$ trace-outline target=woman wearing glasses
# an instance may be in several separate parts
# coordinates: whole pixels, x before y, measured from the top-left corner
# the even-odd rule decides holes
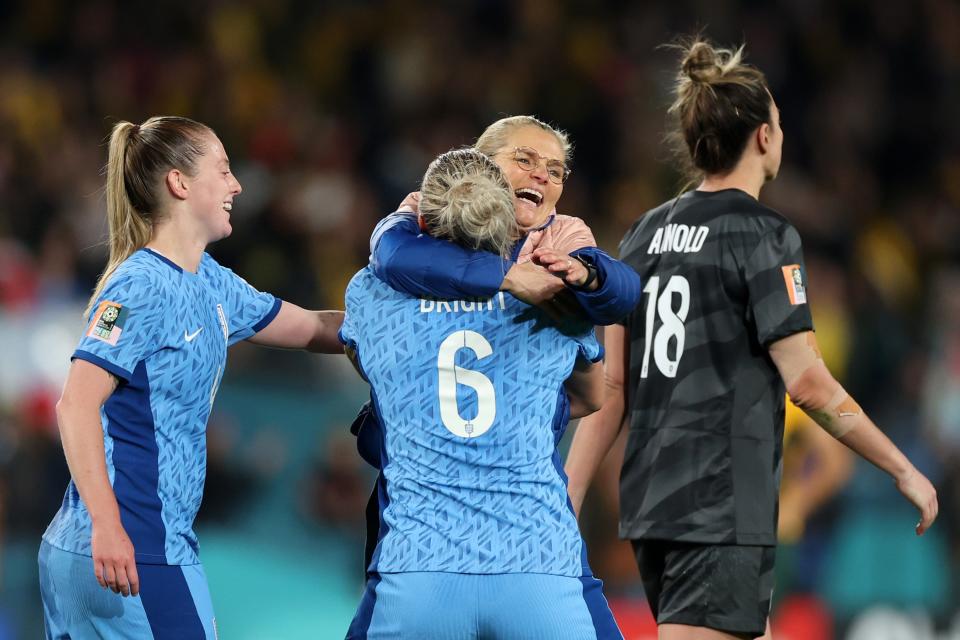
[[[640,297],[640,281],[634,270],[597,248],[592,232],[581,219],[556,213],[556,206],[570,173],[571,145],[566,134],[532,116],[514,116],[498,120],[486,128],[473,147],[493,159],[507,177],[513,196],[516,218],[522,234],[506,259],[492,253],[430,237],[417,216],[419,193],[410,194],[397,212],[381,220],[371,237],[371,267],[375,275],[396,290],[418,297],[445,299],[491,298],[501,289],[530,304],[552,307],[555,313],[581,314],[594,324],[610,325],[634,309]],[[367,462],[379,469],[382,446],[382,429],[369,403],[362,409],[351,430],[358,438],[358,450]],[[379,533],[379,495],[386,495],[382,474],[378,479],[367,508],[367,532],[366,564],[369,568]],[[595,410],[570,391],[563,399],[571,419],[581,417]]]
[[[570,173],[571,145],[566,134],[531,116],[511,116],[492,123],[473,146],[493,159],[504,172],[513,191],[516,216],[523,235],[507,261],[488,252],[466,249],[421,233],[415,214],[419,194],[410,194],[396,215],[387,216],[377,227],[371,240],[371,261],[375,274],[394,288],[412,295],[451,299],[493,296],[499,290],[504,290],[531,304],[548,303],[564,291],[575,299],[585,316],[595,324],[609,325],[629,313],[639,301],[640,283],[633,270],[596,247],[592,232],[580,218],[556,214],[556,206]]]

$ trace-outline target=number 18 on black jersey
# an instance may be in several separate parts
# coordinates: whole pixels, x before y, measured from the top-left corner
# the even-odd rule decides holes
[[[731,189],[717,192],[691,191],[643,215],[626,234],[620,246],[621,259],[636,270],[645,284],[641,304],[624,320],[631,340],[629,355],[629,437],[621,480],[621,536],[634,539],[662,539],[713,544],[774,545],[782,447],[785,387],[766,349],[773,341],[813,328],[806,296],[806,280],[800,237],[788,221],[741,190]]]

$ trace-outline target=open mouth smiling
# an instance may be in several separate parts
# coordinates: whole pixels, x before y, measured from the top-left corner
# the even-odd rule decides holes
[[[539,206],[543,199],[543,194],[540,193],[532,189],[526,188],[522,188],[515,191],[515,197],[531,202],[535,206]]]

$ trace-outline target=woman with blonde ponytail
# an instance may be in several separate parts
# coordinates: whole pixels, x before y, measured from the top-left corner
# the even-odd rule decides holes
[[[767,620],[772,596],[786,394],[829,434],[892,476],[900,492],[919,510],[918,536],[934,522],[938,509],[935,488],[868,418],[825,368],[813,331],[800,236],[787,218],[759,202],[761,188],[779,173],[783,138],[777,106],[762,72],[743,61],[743,47],[725,50],[697,37],[677,48],[682,52],[675,85],[673,141],[695,188],[643,214],[621,241],[620,255],[646,282],[644,299],[622,325],[615,325],[606,332],[606,398],[600,411],[584,420],[575,434],[566,465],[572,503],[579,510],[590,481],[625,422],[630,429],[620,483],[620,536],[632,541],[648,602],[657,621],[659,640],[723,640],[772,636]]]
[[[109,143],[106,186],[110,257],[87,307],[87,327],[74,354],[57,413],[62,442],[72,477],[61,507],[45,533],[39,554],[41,590],[48,638],[216,638],[213,609],[192,526],[202,496],[206,461],[206,425],[226,363],[227,347],[242,340],[269,346],[342,354],[337,335],[343,316],[341,311],[309,311],[257,290],[204,252],[207,245],[231,234],[231,206],[241,190],[220,140],[208,126],[185,118],[160,116],[138,125],[123,121],[114,126]]]
[[[371,386],[371,415],[384,430],[376,449],[382,472],[377,481],[378,522],[384,522],[369,560],[367,588],[346,636],[350,639],[407,638],[534,638],[576,640],[623,640],[602,591],[602,583],[591,574],[575,518],[570,508],[556,450],[574,403],[594,408],[602,397],[601,349],[590,323],[582,319],[555,320],[504,292],[490,299],[463,299],[449,302],[420,298],[393,289],[368,266],[354,276],[346,291],[346,313],[341,334],[359,370]],[[421,185],[420,217],[424,230],[448,243],[501,255],[511,251],[520,234],[510,186],[498,164],[477,149],[459,149],[442,154],[429,165]]]
[[[152,236],[152,226],[149,211],[139,216],[128,198],[124,180],[124,166],[128,141],[132,133],[139,130],[138,126],[128,122],[121,122],[114,126],[110,139],[106,172],[107,178],[105,190],[107,210],[109,253],[108,265],[99,278],[84,315],[88,317],[92,307],[110,276],[119,265],[139,249],[146,246]]]

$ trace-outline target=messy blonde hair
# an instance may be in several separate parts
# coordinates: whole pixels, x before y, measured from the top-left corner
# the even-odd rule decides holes
[[[499,166],[485,154],[472,147],[445,152],[432,162],[425,173],[420,190],[419,213],[431,235],[449,240],[473,249],[488,251],[507,258],[520,235],[515,216],[513,196],[508,183]]]

